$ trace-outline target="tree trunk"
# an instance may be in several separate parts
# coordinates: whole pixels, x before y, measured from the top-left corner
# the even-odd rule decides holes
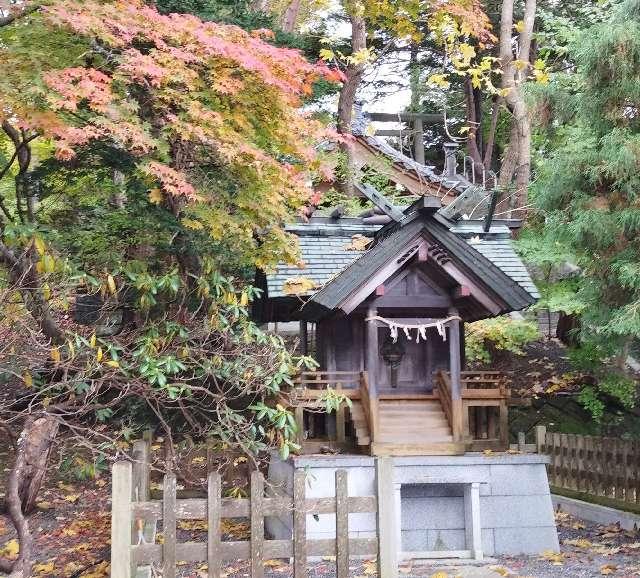
[[[18,559],[11,563],[5,560],[0,560],[0,570],[10,573],[10,578],[28,578],[31,574],[33,542],[28,520],[26,516],[34,507],[37,494],[43,482],[53,442],[57,434],[59,425],[57,419],[50,415],[29,416],[18,440],[15,464],[8,477],[7,490],[5,501],[8,514],[16,530],[20,549]]]
[[[515,192],[512,206],[516,209],[511,217],[522,218],[526,216],[530,175],[531,133],[529,114],[520,85],[525,81],[528,71],[528,66],[518,71],[516,67],[512,48],[513,10],[513,0],[505,0],[502,5],[500,32],[500,57],[502,64],[502,86],[506,89],[505,102],[512,115],[512,124],[509,144],[506,151],[499,182],[504,186],[513,181],[513,173],[511,163],[515,161]],[[536,6],[536,0],[525,0],[524,27],[519,39],[519,48],[518,59],[528,63],[530,54]]]
[[[346,79],[340,92],[338,106],[338,118],[337,127],[339,132],[343,134],[351,134],[352,115],[356,92],[359,86],[365,71],[365,63],[359,64],[350,64],[346,69],[345,73]],[[357,53],[366,48],[366,24],[363,16],[350,16],[352,34],[351,39],[351,46],[353,54]]]
[[[292,0],[288,6],[282,18],[281,28],[284,32],[291,33],[295,32],[296,24],[297,20],[300,9],[301,4],[301,0]]]
[[[337,129],[342,134],[352,134],[353,109],[356,93],[364,74],[366,63],[360,64],[350,64],[345,71],[345,81],[339,95]],[[366,48],[366,22],[362,16],[350,16],[352,33],[351,44],[353,54]],[[347,163],[345,180],[343,184],[344,192],[349,195],[354,195],[353,184],[355,176],[355,170],[350,143],[345,143],[343,149],[347,157]]]

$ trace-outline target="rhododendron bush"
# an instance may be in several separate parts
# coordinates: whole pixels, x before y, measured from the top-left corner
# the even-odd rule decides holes
[[[293,256],[292,247],[279,225],[310,198],[308,183],[314,172],[324,170],[312,146],[326,136],[324,128],[301,112],[301,104],[318,78],[339,79],[327,66],[309,64],[297,50],[277,48],[267,42],[271,31],[259,29],[250,34],[234,26],[202,21],[190,15],[163,15],[139,1],[111,2],[56,0],[45,6],[24,25],[14,27],[0,47],[0,58],[9,74],[0,83],[1,115],[28,131],[34,131],[51,140],[57,160],[73,162],[82,148],[100,141],[133,158],[139,175],[146,176],[151,202],[163,206],[186,221],[191,228],[201,229],[237,247],[246,261],[265,266],[283,255]],[[50,52],[37,49],[30,54],[12,48],[12,36],[38,34],[26,26],[56,35],[58,46],[52,62]],[[216,173],[224,175],[224,185],[211,176]]]

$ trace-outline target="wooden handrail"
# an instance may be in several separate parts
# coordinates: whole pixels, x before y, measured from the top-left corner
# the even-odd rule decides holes
[[[378,411],[378,400],[375,395],[372,397],[368,381],[368,376],[366,371],[362,371],[360,374],[360,395],[362,408],[369,431],[369,437],[372,444],[376,438],[377,433]]]
[[[450,379],[447,373],[441,370],[437,373],[436,380],[437,388],[441,405],[450,427],[453,429],[452,402],[451,395],[451,384]]]

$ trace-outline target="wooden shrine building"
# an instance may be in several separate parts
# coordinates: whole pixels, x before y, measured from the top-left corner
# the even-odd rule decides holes
[[[438,198],[423,197],[403,210],[387,206],[388,224],[369,226],[354,218],[314,218],[288,227],[299,238],[304,268],[281,265],[274,273],[261,277],[264,294],[255,311],[261,322],[300,321],[302,350],[309,351],[311,332],[315,337],[311,352],[320,364],[320,370],[300,375],[297,408],[302,443],[313,453],[326,437],[378,455],[388,454],[407,455],[458,454],[470,449],[499,449],[507,445],[508,382],[498,373],[472,373],[464,371],[463,324],[523,309],[534,303],[538,294],[524,266],[512,248],[510,229],[498,220],[486,228],[484,221],[451,220],[444,216]],[[352,401],[352,408],[339,411],[334,431],[318,425],[316,399],[326,394],[327,387],[342,390]]]

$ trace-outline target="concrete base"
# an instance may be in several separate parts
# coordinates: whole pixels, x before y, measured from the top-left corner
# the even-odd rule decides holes
[[[605,525],[614,524],[619,523],[621,528],[631,531],[640,528],[640,515],[631,513],[605,506],[591,503],[567,497],[556,495],[552,495],[552,500],[553,504],[556,509],[581,519]]]
[[[559,546],[545,465],[549,458],[539,455],[467,454],[463,456],[429,456],[393,458],[393,496],[397,543],[398,559],[417,559],[450,556],[482,557],[496,555],[538,554],[546,550],[558,551]],[[304,456],[291,458],[285,462],[274,456],[269,467],[269,480],[275,493],[292,494],[293,474],[296,469],[303,469],[308,474],[307,497],[331,497],[335,495],[334,477],[336,469],[346,469],[349,474],[349,496],[370,496],[376,494],[375,457],[341,455],[337,456]],[[308,515],[307,520],[307,538],[335,538],[335,515]],[[376,515],[354,513],[349,516],[350,533],[352,537],[376,537]],[[266,519],[266,529],[276,539],[291,539],[292,516]]]

